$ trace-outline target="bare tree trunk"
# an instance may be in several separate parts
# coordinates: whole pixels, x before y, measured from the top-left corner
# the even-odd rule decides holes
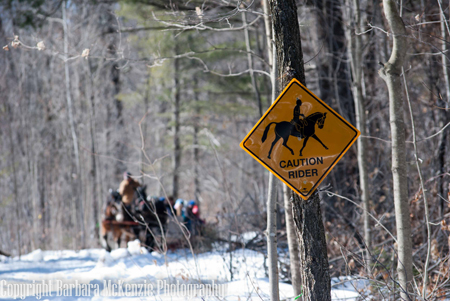
[[[36,213],[38,218],[39,231],[38,242],[39,248],[45,249],[46,243],[46,239],[47,233],[45,225],[46,215],[46,209],[45,207],[46,199],[45,189],[46,185],[45,178],[46,180],[45,169],[46,169],[45,162],[46,159],[44,154],[41,154],[41,157],[37,165],[38,167],[38,184],[37,182],[38,188],[38,192],[39,198],[38,209]],[[37,227],[37,225],[34,226]]]
[[[269,182],[267,202],[267,230],[266,230],[268,250],[268,268],[269,272],[270,300],[273,301],[279,301],[279,287],[278,283],[279,279],[278,274],[278,267],[277,244],[277,223],[276,219],[277,215],[276,202],[276,180],[273,174],[270,172],[269,178]]]
[[[180,63],[178,58],[175,58],[174,60],[173,91],[172,89],[173,99],[173,131],[174,135],[173,140],[174,145],[173,162],[173,184],[172,195],[175,199],[178,197],[179,187],[179,170],[181,157],[180,134],[180,85],[179,74],[180,70],[179,63]],[[178,55],[178,43],[179,42],[175,41],[175,46],[174,53],[175,51],[175,56]]]
[[[315,5],[314,12],[316,15],[316,28],[318,36],[320,40],[319,44],[323,44],[325,50],[320,52],[332,54],[330,55],[324,55],[322,59],[320,57],[316,58],[319,78],[318,80],[320,95],[321,99],[331,101],[335,99],[339,112],[345,119],[350,121],[350,123],[355,124],[354,109],[354,102],[352,98],[350,82],[350,72],[347,64],[343,63],[347,58],[345,32],[343,26],[344,23],[341,9],[342,1],[332,0],[315,0],[311,2]]]
[[[295,192],[291,191],[291,200],[293,208],[293,214],[295,223],[297,227],[297,233],[299,241],[300,251],[300,260],[302,268],[303,295],[304,300],[311,301],[331,301],[331,284],[327,254],[325,232],[322,220],[320,205],[320,198],[317,191],[306,201],[301,200]]]
[[[267,45],[267,53],[269,65],[272,69],[277,69],[273,67],[274,55],[273,53],[275,48],[273,38],[272,36],[273,32],[273,28],[271,20],[269,3],[268,1],[270,0],[262,0],[264,14],[265,34]],[[272,84],[272,89],[270,98],[268,102],[269,106],[275,99],[277,90],[276,88],[274,93],[274,88]],[[271,78],[271,83],[273,82]]]
[[[151,76],[150,69],[148,69],[147,72],[147,76],[144,100],[144,114],[147,114],[149,109],[149,103],[151,87],[150,82]],[[140,171],[141,175],[145,173],[145,168],[146,164],[144,162],[145,158],[144,154],[142,150],[139,150]],[[144,150],[145,148],[147,133],[147,122],[143,122],[141,125],[144,146],[143,144]],[[143,176],[140,183],[143,184],[144,178]]]
[[[83,191],[81,184],[81,172],[79,152],[78,141],[73,114],[72,101],[70,90],[70,83],[69,66],[67,61],[68,51],[68,33],[67,24],[66,7],[67,3],[65,0],[62,6],[62,8],[64,39],[64,52],[65,58],[64,62],[65,72],[66,97],[68,109],[68,114],[73,144],[76,168],[76,175],[74,179],[75,206],[74,207],[76,221],[74,220],[76,232],[76,238],[79,238],[80,242],[80,247],[84,249],[85,243],[84,228],[83,205],[82,201]]]
[[[200,162],[199,157],[199,144],[198,139],[199,125],[197,121],[195,121],[194,128],[193,142],[194,146],[193,154],[194,166],[194,198],[195,200],[199,200],[201,191],[200,188],[200,183],[199,176],[200,178],[199,166]]]
[[[443,39],[442,48],[442,56],[441,54],[442,62],[444,79],[447,101],[444,102],[444,106],[446,110],[442,114],[442,120],[440,123],[440,128],[441,128],[450,121],[450,113],[449,109],[450,101],[450,79],[448,69],[449,66],[447,54],[449,49],[447,42],[447,38],[450,34],[447,21],[444,12],[440,6],[441,11],[440,18],[441,23],[442,41]],[[439,203],[439,216],[443,219],[445,212],[445,190],[444,185],[447,183],[444,181],[445,165],[445,158],[448,136],[448,131],[443,131],[439,144],[438,154],[439,166],[439,174],[441,175],[438,182],[439,188],[439,192],[441,197]],[[440,1],[438,0],[439,5]]]
[[[270,17],[270,9],[268,0],[263,0],[263,8],[264,14],[265,30],[268,54],[269,64],[273,69],[272,63],[273,65],[274,57],[273,53],[274,47],[273,42],[273,36],[272,38],[273,30],[272,23]],[[274,93],[271,94],[274,95]],[[274,99],[271,100],[274,101]]]
[[[293,215],[293,211],[292,205],[290,201],[290,194],[289,189],[287,185],[283,185],[283,191],[285,210],[286,227],[290,262],[291,280],[294,291],[294,295],[297,296],[302,293],[302,284],[300,268],[299,245],[298,240],[296,234],[295,225]]]
[[[113,101],[113,111],[110,111],[109,105],[107,108],[108,112],[107,125],[113,125],[113,131],[114,135],[111,135],[111,130],[109,127],[106,135],[107,143],[113,142],[112,149],[112,155],[115,159],[114,164],[114,182],[119,183],[121,182],[123,173],[128,170],[126,162],[128,155],[126,146],[128,142],[128,136],[126,135],[125,122],[123,114],[123,103],[119,96],[122,87],[121,78],[121,71],[119,68],[118,60],[113,60],[108,66],[110,69],[109,77],[113,89],[108,89],[108,95],[112,95]],[[113,13],[105,11],[106,31],[113,34],[104,42],[108,43],[107,52],[112,57],[117,57],[122,50],[120,47],[120,41],[114,33],[118,32],[117,29],[113,24],[118,22]],[[107,145],[108,152],[111,148]],[[113,92],[110,94],[109,90]]]
[[[253,65],[252,52],[250,42],[248,24],[247,22],[246,11],[242,12],[242,18],[244,29],[245,42],[246,46],[247,55],[248,67],[250,71],[250,74],[252,85],[258,105],[260,116],[262,116],[263,115],[261,99],[259,91],[254,73]]]
[[[21,230],[21,226],[20,228],[22,218],[20,212],[21,206],[20,201],[18,197],[18,192],[17,175],[15,157],[15,150],[14,146],[12,124],[14,119],[12,110],[9,104],[6,106],[8,115],[10,119],[8,123],[8,132],[10,147],[11,160],[10,163],[12,168],[13,176],[13,192],[15,205],[16,225],[17,225],[16,232],[16,236],[18,251],[18,255],[20,260],[21,252],[21,234],[22,236]],[[8,254],[4,256],[9,256]]]
[[[196,77],[194,77],[194,101],[196,102],[195,109],[194,118],[193,123],[194,121],[193,146],[193,151],[194,173],[194,199],[198,201],[200,197],[200,181],[199,176],[200,178],[199,166],[200,162],[199,155],[199,145],[198,136],[200,124],[199,123],[200,112],[199,111],[199,107],[197,104],[199,100],[198,91],[198,81]]]
[[[269,173],[268,193],[267,200],[267,228],[266,232],[267,238],[268,260],[268,268],[270,292],[271,301],[279,301],[278,268],[277,237],[277,220],[276,197],[276,181],[275,176],[271,173]],[[268,48],[269,60],[271,64],[271,70],[272,102],[275,101],[277,93],[277,66],[275,56],[276,55],[275,46],[272,40],[273,31],[273,27],[270,22],[268,15],[269,11],[267,0],[263,0],[263,5],[265,13],[265,27],[266,35],[269,39],[268,44]]]
[[[88,98],[89,97],[91,109],[89,113],[89,126],[91,142],[91,174],[90,172],[91,179],[90,181],[92,185],[92,214],[93,222],[94,230],[93,228],[95,240],[99,241],[99,234],[100,229],[99,225],[100,221],[99,202],[99,198],[97,180],[96,140],[95,137],[96,130],[95,129],[95,121],[96,115],[95,104],[94,83],[91,65],[89,60],[86,64],[89,77],[90,89],[86,94]]]
[[[291,198],[294,220],[297,227],[297,232],[300,248],[300,259],[303,273],[302,276],[304,290],[304,300],[308,300],[326,301],[331,300],[331,286],[325,237],[325,233],[320,210],[320,199],[317,192],[312,195],[308,201],[302,201],[298,195],[291,191]],[[277,57],[278,73],[278,78],[280,78],[280,88],[284,88],[294,77],[304,84],[305,84],[304,66],[297,12],[297,8],[294,0],[272,0],[271,5],[272,19],[273,23]]]
[[[120,75],[120,71],[117,63],[113,63],[111,67],[111,81],[113,85],[113,89],[114,103],[116,111],[115,122],[114,121],[116,134],[115,137],[119,137],[121,136],[125,139],[124,132],[123,105],[121,100],[118,97],[121,90]],[[114,149],[114,156],[116,157],[115,166],[115,173],[116,179],[121,179],[123,172],[127,169],[126,164],[122,161],[125,161],[127,156],[124,141],[115,140]],[[109,47],[112,55],[116,55],[115,45],[111,44]]]
[[[350,13],[347,14],[348,20],[352,20],[353,26],[347,28],[347,39],[350,44],[348,48],[350,53],[351,63],[351,68],[353,76],[353,96],[355,103],[355,108],[356,126],[360,131],[363,136],[367,135],[364,97],[362,89],[362,38],[360,34],[362,28],[361,23],[361,15],[359,4],[359,0],[353,0],[347,6]],[[367,167],[367,157],[366,153],[367,147],[367,141],[364,137],[357,140],[358,151],[357,155],[358,161],[359,175],[361,194],[361,201],[363,205],[363,214],[364,236],[366,248],[365,254],[366,270],[370,273],[372,262],[370,253],[371,245],[371,232],[369,216],[370,205],[369,204],[370,198]]]
[[[407,41],[407,32],[403,22],[397,11],[396,2],[392,0],[383,0],[384,12],[390,27],[393,38],[393,47],[390,59],[379,72],[381,78],[386,82],[389,93],[390,118],[392,149],[392,170],[393,176],[394,198],[398,248],[398,261],[397,270],[399,277],[399,283],[401,288],[400,295],[405,301],[410,299],[408,292],[411,290],[412,270],[412,252],[411,231],[410,214],[408,198],[407,185],[406,155],[405,138],[405,126],[403,118],[403,99],[401,83],[401,79],[402,67],[408,46]]]

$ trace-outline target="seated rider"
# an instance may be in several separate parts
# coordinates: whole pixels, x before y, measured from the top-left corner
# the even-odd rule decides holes
[[[193,236],[194,235],[199,235],[201,230],[200,228],[203,223],[204,225],[204,221],[200,218],[200,214],[199,207],[195,201],[194,200],[190,200],[187,205],[184,209],[184,222],[187,228]]]
[[[175,200],[173,196],[168,196],[168,197],[165,204],[167,213],[168,215],[173,216],[173,213],[177,214],[176,213],[174,207],[175,203]]]
[[[132,203],[133,203],[135,196],[135,191],[137,187],[140,187],[140,184],[131,177],[131,173],[127,172],[125,172],[123,178],[124,176],[124,180],[120,183],[119,192],[122,197],[122,201],[125,206],[126,211],[125,214],[125,220],[132,220],[131,216],[127,213],[127,212],[132,213],[133,209]]]
[[[303,129],[306,123],[304,119],[306,117],[300,112],[300,108],[302,104],[302,102],[298,97],[297,99],[296,105],[294,108],[294,116],[291,122],[291,123],[295,125],[297,131],[303,135]],[[301,116],[304,118],[300,119],[300,117]]]

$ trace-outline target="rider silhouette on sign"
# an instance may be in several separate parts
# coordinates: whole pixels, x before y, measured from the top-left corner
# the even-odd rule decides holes
[[[294,108],[294,116],[291,122],[295,127],[295,128],[301,135],[301,137],[304,137],[304,133],[303,130],[305,125],[307,125],[306,121],[305,120],[305,115],[300,112],[300,108],[302,104],[302,102],[300,98],[297,98],[296,106]],[[301,116],[304,118],[300,119],[300,117]]]

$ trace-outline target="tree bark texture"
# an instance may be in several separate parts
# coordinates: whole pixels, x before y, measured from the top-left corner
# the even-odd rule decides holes
[[[305,77],[303,55],[300,38],[300,32],[298,24],[297,8],[294,0],[273,0],[271,3],[271,10],[274,32],[274,36],[276,48],[276,55],[279,83],[279,91],[285,88],[293,78],[295,78],[305,85]]]
[[[397,232],[398,252],[398,261],[397,268],[399,283],[401,287],[400,296],[405,300],[411,300],[407,291],[411,291],[412,269],[412,252],[411,229],[410,215],[407,186],[406,150],[405,143],[405,126],[403,118],[403,91],[401,83],[401,72],[408,45],[407,40],[407,32],[403,22],[398,13],[395,0],[384,0],[383,3],[385,15],[391,30],[393,38],[393,47],[390,59],[379,72],[380,76],[387,84],[389,95],[390,123],[391,130],[392,152],[392,166],[394,199]]]
[[[446,110],[442,110],[442,120],[440,123],[440,128],[446,125],[450,120],[450,113],[449,109],[450,101],[450,76],[448,70],[449,65],[448,60],[447,54],[449,49],[446,38],[450,35],[448,31],[448,22],[446,21],[446,17],[443,11],[441,9],[440,19],[441,23],[442,41],[443,39],[442,48],[442,55],[441,55],[445,87],[447,100],[441,104]],[[439,178],[439,193],[443,197],[439,199],[439,214],[443,219],[445,212],[445,200],[443,199],[445,196],[445,186],[448,183],[444,181],[445,165],[445,158],[447,145],[448,135],[448,131],[444,131],[441,136],[439,144],[438,154],[439,162],[439,175],[441,175]]]
[[[293,210],[294,221],[297,227],[297,233],[299,242],[300,256],[300,260],[302,268],[303,297],[305,301],[324,301],[331,300],[331,285],[327,252],[325,232],[322,220],[320,205],[320,198],[317,191],[306,201],[300,200],[299,196],[292,192],[291,199]]]
[[[316,191],[308,201],[303,201],[297,194],[292,191],[291,198],[294,219],[297,229],[297,233],[299,241],[300,256],[300,260],[303,272],[302,279],[304,296],[304,300],[311,300],[324,301],[331,300],[331,286],[328,262],[324,227],[320,210],[320,198]],[[294,77],[305,85],[305,78],[303,57],[297,13],[297,8],[294,0],[275,0],[271,2],[271,9],[277,58],[278,74],[280,81],[280,89],[284,88]]]

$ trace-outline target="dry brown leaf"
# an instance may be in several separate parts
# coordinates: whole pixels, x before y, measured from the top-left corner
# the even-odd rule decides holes
[[[440,255],[438,248],[438,243],[436,239],[433,239],[431,243],[431,256],[434,261],[437,261],[439,259]]]

